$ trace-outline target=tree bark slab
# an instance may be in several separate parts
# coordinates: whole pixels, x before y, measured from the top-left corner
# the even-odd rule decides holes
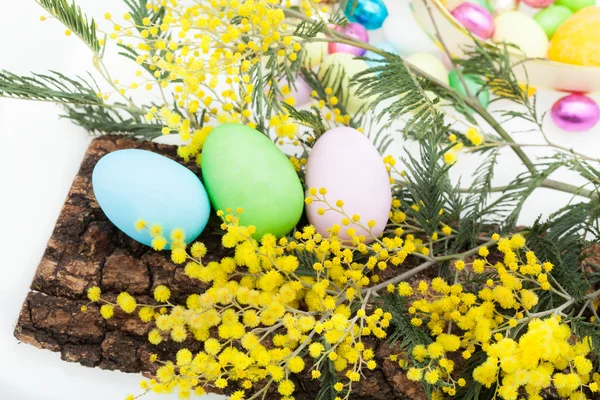
[[[168,252],[157,252],[131,239],[114,226],[102,212],[93,194],[91,179],[93,168],[101,157],[110,152],[121,149],[137,148],[156,152],[179,162],[199,174],[199,168],[192,163],[185,163],[177,158],[175,146],[139,141],[119,136],[103,136],[92,141],[69,192],[21,310],[14,334],[18,340],[36,347],[60,353],[63,360],[91,367],[150,375],[154,374],[154,367],[149,361],[150,354],[155,353],[162,359],[172,359],[178,348],[184,346],[193,351],[202,350],[198,341],[179,345],[167,342],[155,347],[145,340],[151,325],[140,321],[136,314],[127,315],[116,309],[114,317],[107,321],[101,318],[97,305],[90,305],[86,313],[81,312],[81,306],[87,304],[86,291],[90,286],[100,286],[104,296],[115,297],[122,291],[128,291],[140,300],[151,302],[153,289],[160,284],[171,288],[175,301],[184,301],[189,294],[202,292],[205,288],[198,282],[187,278],[183,271],[183,266],[176,266],[170,259]],[[420,385],[409,381],[398,366],[386,359],[393,351],[384,345],[379,345],[376,350],[379,367],[373,371],[367,371],[366,376],[356,388],[354,400],[425,399],[425,394]],[[220,237],[207,227],[200,238],[208,248],[207,261],[218,260],[228,253],[220,244]],[[297,399],[313,400],[318,390],[318,383],[306,375],[296,379]],[[271,393],[267,399],[280,399],[279,395]]]

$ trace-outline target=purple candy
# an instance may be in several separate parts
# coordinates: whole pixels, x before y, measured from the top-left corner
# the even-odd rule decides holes
[[[473,34],[483,39],[487,39],[493,36],[495,29],[493,17],[489,11],[483,7],[477,4],[464,2],[450,12],[463,26]]]
[[[600,108],[596,102],[587,96],[580,94],[571,94],[560,99],[554,104],[551,110],[551,116],[556,125],[563,130],[570,132],[576,132],[589,130],[597,124],[600,119]]]
[[[367,29],[359,23],[350,23],[344,28],[337,26],[335,26],[332,28],[362,42],[368,43],[368,36]],[[328,49],[330,54],[338,52],[350,53],[356,56],[361,56],[365,54],[366,50],[358,47],[347,44],[337,43],[332,42],[328,44]]]

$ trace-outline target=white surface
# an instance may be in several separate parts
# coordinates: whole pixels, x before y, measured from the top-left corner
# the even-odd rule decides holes
[[[65,120],[59,119],[60,109],[52,104],[34,103],[16,100],[0,99],[0,252],[0,356],[0,399],[13,400],[105,400],[122,399],[129,393],[138,393],[139,375],[91,369],[61,361],[58,354],[19,344],[12,334],[21,305],[71,183],[90,139],[84,131]],[[16,73],[43,72],[51,68],[69,75],[82,74],[93,69],[88,50],[74,37],[64,37],[64,28],[54,21],[38,22],[42,11],[32,0],[20,1],[0,0],[0,9],[5,10],[0,28],[1,67]],[[557,131],[548,120],[548,135],[556,141],[592,155],[598,155],[600,147],[600,132],[598,128],[588,133],[569,134]],[[527,202],[522,222],[532,222],[540,212],[546,215],[571,196],[541,189]],[[117,0],[77,0],[84,10],[101,21],[105,10],[119,16],[124,4]],[[499,169],[498,184],[506,183],[521,169],[519,161],[508,151]],[[111,70],[122,72],[117,78],[128,81],[136,69],[129,62],[116,58],[110,60]],[[452,173],[470,174],[476,165],[471,157],[463,157]],[[547,110],[561,94],[557,93],[541,93],[539,110]],[[396,3],[389,9],[401,14],[402,19],[411,17],[407,8]],[[536,141],[534,134],[519,134],[517,140],[531,142]],[[397,142],[392,152],[400,156],[403,147]],[[520,130],[528,128],[511,122],[510,130]],[[572,175],[560,173],[556,178],[571,179]],[[382,40],[378,32],[371,41]],[[397,34],[395,40],[403,39]]]

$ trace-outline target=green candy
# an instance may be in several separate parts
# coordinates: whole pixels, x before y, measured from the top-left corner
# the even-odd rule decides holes
[[[470,3],[479,5],[483,7],[492,13],[494,13],[494,10],[491,4],[486,0],[469,0],[468,2]]]
[[[590,6],[594,6],[596,4],[596,0],[558,0],[553,4],[564,6],[568,8],[574,13],[582,9]]]
[[[252,235],[256,240],[268,233],[278,236],[285,235],[295,227],[301,217],[304,206],[304,191],[298,176],[291,163],[281,150],[266,136],[254,129],[243,125],[230,123],[218,126],[210,133],[205,142],[202,153],[202,175],[209,197],[214,208],[225,212],[227,208],[231,208],[234,214],[237,208],[243,208],[239,225],[256,227],[256,232]]]
[[[481,105],[485,108],[489,105],[490,95],[488,90],[486,89],[481,90],[485,83],[483,79],[479,76],[470,74],[465,74],[467,75],[463,75],[464,81],[465,81],[470,93],[474,94],[478,93],[478,98]],[[464,86],[456,70],[452,70],[449,74],[449,80],[450,86],[456,90],[463,95],[467,95],[467,91]],[[473,110],[468,109],[472,114]]]
[[[552,5],[540,11],[533,17],[536,22],[540,25],[546,34],[549,40],[554,34],[561,24],[569,18],[573,13],[569,8],[563,5]]]

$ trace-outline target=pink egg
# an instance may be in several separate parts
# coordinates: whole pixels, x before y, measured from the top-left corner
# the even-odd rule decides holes
[[[571,94],[560,99],[554,104],[551,110],[551,116],[556,125],[563,130],[570,132],[586,131],[594,127],[600,119],[600,108],[596,102],[587,96],[580,94]]]
[[[544,8],[548,6],[553,3],[554,3],[555,0],[523,0],[524,3],[531,7],[536,8]]]
[[[381,156],[368,138],[357,130],[347,127],[339,127],[328,131],[317,140],[307,160],[305,180],[307,187],[318,189],[323,187],[327,189],[326,200],[334,208],[339,210],[335,205],[337,200],[344,201],[343,210],[350,218],[355,214],[360,216],[359,225],[353,222],[346,226],[341,223],[345,216],[339,212],[332,210],[326,211],[323,215],[319,215],[319,207],[326,210],[330,207],[319,201],[314,201],[306,207],[308,219],[318,232],[326,237],[330,236],[328,229],[337,224],[341,227],[340,238],[345,240],[349,239],[347,229],[354,228],[357,235],[365,235],[368,243],[384,231],[389,215],[392,199],[391,187],[388,174]],[[375,227],[368,233],[368,223],[371,220],[375,221]],[[311,197],[307,191],[307,197]]]
[[[495,29],[493,17],[489,11],[483,7],[477,4],[464,2],[450,12],[465,28],[475,35],[483,39],[487,39],[493,36]]]
[[[351,23],[343,28],[338,26],[333,26],[333,29],[343,33],[353,38],[363,42],[368,43],[368,34],[366,28],[360,24],[356,23]],[[366,50],[359,47],[353,46],[348,44],[331,42],[328,46],[328,49],[330,54],[338,52],[350,53],[356,56],[361,56],[365,54]]]

